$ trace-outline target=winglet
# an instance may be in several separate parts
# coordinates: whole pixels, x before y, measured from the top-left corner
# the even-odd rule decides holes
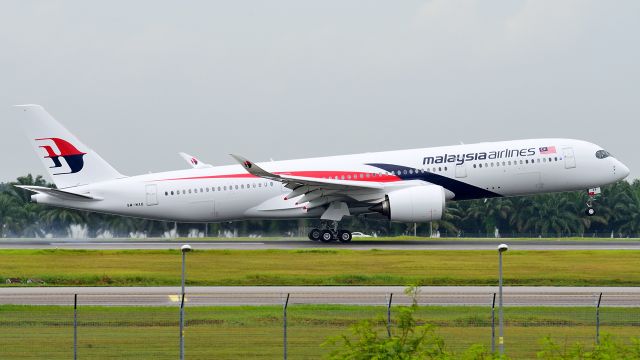
[[[235,154],[229,154],[239,163],[251,174],[255,176],[260,177],[276,180],[280,180],[281,178],[280,176],[269,172],[263,169],[254,163],[243,157]]]
[[[210,168],[213,166],[212,165],[201,162],[200,160],[193,156],[185,153],[183,152],[179,152],[179,155],[194,168],[198,169],[203,168]]]

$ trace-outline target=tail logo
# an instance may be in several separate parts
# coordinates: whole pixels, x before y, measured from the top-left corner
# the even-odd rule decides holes
[[[53,149],[51,145],[44,145],[38,146],[46,151],[46,156],[43,158],[48,158],[52,160],[54,165],[49,168],[57,168],[64,167],[60,160],[60,156],[65,160],[70,170],[69,172],[54,173],[53,175],[70,174],[76,173],[82,170],[84,166],[84,162],[83,157],[86,153],[80,151],[73,145],[67,141],[59,138],[37,138],[36,141],[51,141],[58,151],[58,153]]]

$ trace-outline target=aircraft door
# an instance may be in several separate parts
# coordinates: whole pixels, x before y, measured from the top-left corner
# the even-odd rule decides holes
[[[157,189],[157,185],[155,184],[149,184],[151,185],[146,185],[146,204],[147,206],[151,206],[158,205]]]
[[[573,149],[571,148],[563,148],[563,154],[565,162],[565,168],[568,169],[574,168],[576,167],[576,163]]]
[[[467,176],[466,164],[467,163],[463,164],[456,165],[455,170],[455,174],[456,178],[463,178]]]

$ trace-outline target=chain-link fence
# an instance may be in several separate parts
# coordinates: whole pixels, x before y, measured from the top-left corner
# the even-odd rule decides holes
[[[397,331],[398,309],[411,303],[411,299],[402,293],[361,293],[355,294],[295,292],[290,294],[282,293],[188,293],[185,300],[185,358],[192,359],[284,358],[293,359],[321,358],[341,344],[327,341],[344,334],[351,336],[350,327],[364,320],[372,320],[382,337]],[[80,294],[75,308],[73,295],[2,295],[0,301],[0,359],[91,359],[175,359],[179,357],[179,313],[180,295],[173,293],[133,294]],[[563,294],[505,294],[504,327],[506,353],[516,359],[534,357],[541,347],[541,339],[548,335],[563,345],[579,342],[590,348],[597,340],[597,334],[610,334],[624,341],[640,335],[640,295],[635,291],[632,295],[605,293],[598,308],[598,294],[585,295]],[[492,334],[498,334],[497,309],[492,309],[493,293],[460,296],[422,293],[417,298],[418,308],[414,315],[419,322],[436,325],[436,333],[443,337],[448,350],[459,353],[473,344],[480,344],[492,349]]]

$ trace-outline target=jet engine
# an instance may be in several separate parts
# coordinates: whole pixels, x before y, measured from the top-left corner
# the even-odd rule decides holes
[[[392,191],[385,195],[385,200],[369,209],[372,211],[380,213],[388,217],[391,221],[404,222],[424,222],[441,220],[445,207],[445,194],[444,190],[441,186],[433,185],[427,185],[423,186],[416,186]]]

